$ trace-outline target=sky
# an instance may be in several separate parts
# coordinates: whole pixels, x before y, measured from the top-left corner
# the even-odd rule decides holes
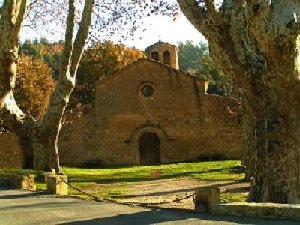
[[[176,44],[179,42],[184,42],[188,40],[192,40],[193,42],[197,44],[200,42],[206,42],[205,38],[200,34],[186,18],[182,13],[175,21],[169,17],[157,16],[153,16],[144,21],[144,27],[147,31],[138,33],[134,39],[125,41],[125,44],[129,46],[135,46],[136,48],[143,49],[156,42],[159,41],[167,42],[172,44]]]
[[[177,44],[179,42],[185,42],[188,40],[192,40],[196,45],[200,42],[206,42],[205,38],[201,35],[185,17],[182,13],[181,13],[175,21],[169,17],[164,17],[159,15],[155,16],[154,15],[149,17],[145,18],[143,27],[139,30],[146,30],[137,32],[133,37],[121,42],[130,47],[135,47],[142,50],[150,45],[155,43],[161,41],[173,44]],[[21,37],[21,41],[24,41],[26,39],[38,39],[42,36],[45,36],[45,32],[43,35],[43,31],[34,31],[28,28],[22,30]],[[47,35],[46,38],[49,39],[49,37],[53,38],[52,41],[55,41],[55,38],[62,39],[62,35],[52,36],[54,35]],[[118,42],[119,38],[116,36],[110,37],[114,42]],[[1,6],[4,0],[0,0],[0,4]]]

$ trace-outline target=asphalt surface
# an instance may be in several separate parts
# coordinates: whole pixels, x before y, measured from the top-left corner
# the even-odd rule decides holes
[[[287,225],[300,224],[300,221],[266,220],[254,218],[247,218],[224,216],[197,214],[192,212],[188,212],[176,210],[163,210],[129,206],[111,203],[103,202],[84,201],[79,199],[71,198],[59,198],[39,193],[31,192],[20,190],[6,190],[0,188],[0,225],[44,225],[60,224],[83,225],[99,224],[104,225],[139,225],[162,224],[166,225],[174,224],[195,225],[230,224]]]

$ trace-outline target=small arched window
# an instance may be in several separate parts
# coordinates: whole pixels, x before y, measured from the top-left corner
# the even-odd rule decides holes
[[[170,52],[167,50],[163,52],[163,60],[164,64],[170,65],[171,64],[170,59]]]
[[[151,51],[151,59],[156,60],[154,61],[159,61],[159,53],[157,51],[153,51],[152,53]]]

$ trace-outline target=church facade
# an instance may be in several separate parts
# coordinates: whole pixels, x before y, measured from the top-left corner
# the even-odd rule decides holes
[[[95,102],[87,108],[85,112],[71,124],[65,124],[62,129],[62,133],[59,142],[61,164],[129,164],[144,165],[195,160],[206,158],[241,158],[241,130],[239,122],[239,116],[237,112],[238,104],[236,100],[220,96],[206,94],[208,81],[199,78],[178,70],[178,50],[176,46],[159,42],[146,49],[147,58],[140,59],[110,77],[101,79],[96,85]]]

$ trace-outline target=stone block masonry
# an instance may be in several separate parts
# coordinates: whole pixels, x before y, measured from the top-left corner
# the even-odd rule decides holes
[[[50,194],[63,195],[67,195],[68,193],[67,180],[67,176],[63,175],[49,175],[47,178],[47,190]]]
[[[21,189],[25,190],[36,191],[36,187],[34,175],[12,175],[10,178],[9,184],[10,188],[15,189]]]
[[[0,162],[0,168],[3,169],[18,168],[22,168],[23,166],[23,152],[19,142],[19,138],[16,135],[12,133],[0,132],[0,155],[1,153]]]
[[[300,204],[286,204],[264,203],[256,203],[242,202],[228,203],[220,204],[220,192],[219,188],[204,187],[199,189],[195,191],[194,199],[195,211],[202,213],[210,213],[214,214],[235,216],[260,218],[277,219],[300,220]]]
[[[214,204],[212,207],[212,213],[214,214],[231,215],[235,216],[252,217],[262,218],[275,219],[279,219],[300,220],[300,205],[283,204],[267,203],[254,203],[243,202],[239,203]]]
[[[99,81],[96,85],[95,102],[90,108],[72,123],[64,125],[59,137],[60,157],[62,164],[72,165],[81,164],[128,164],[143,165],[198,160],[205,156],[212,157],[216,156],[226,159],[241,159],[242,138],[238,112],[238,101],[220,96],[206,94],[207,81],[198,78],[149,59],[140,59],[116,74]]]
[[[213,212],[211,211],[214,204],[219,204],[220,202],[220,189],[218,188],[212,188],[209,187],[205,188],[201,188],[195,191],[194,199],[195,209],[196,212],[209,213]]]

